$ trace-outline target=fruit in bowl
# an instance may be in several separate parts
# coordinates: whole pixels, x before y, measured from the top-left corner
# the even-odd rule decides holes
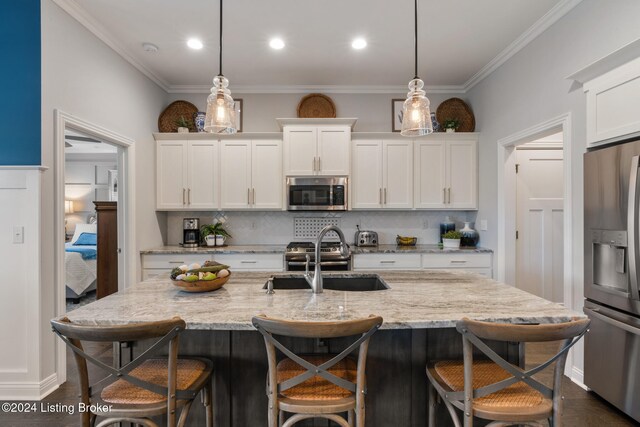
[[[174,268],[171,272],[170,278],[175,286],[179,287],[183,290],[189,292],[203,292],[215,290],[220,288],[228,281],[231,274],[229,270],[229,266],[212,261],[207,261],[202,265],[195,263],[188,266],[184,265]]]

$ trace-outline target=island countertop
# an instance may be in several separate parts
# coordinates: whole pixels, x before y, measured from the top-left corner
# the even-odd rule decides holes
[[[73,322],[95,325],[123,324],[158,320],[179,316],[186,321],[188,329],[211,330],[252,330],[251,317],[260,314],[298,321],[332,321],[353,319],[375,314],[384,317],[383,329],[414,329],[454,327],[457,321],[464,317],[479,320],[515,323],[554,323],[566,321],[573,317],[585,317],[561,306],[510,286],[476,274],[458,271],[425,270],[411,271],[378,272],[392,289],[367,292],[350,292],[327,290],[315,296],[310,290],[279,290],[268,296],[262,288],[271,274],[234,272],[228,283],[219,290],[207,293],[184,293],[168,281],[168,276],[153,278],[68,313],[67,317]]]

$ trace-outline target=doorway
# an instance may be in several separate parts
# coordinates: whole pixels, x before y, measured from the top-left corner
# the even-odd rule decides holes
[[[117,284],[119,289],[123,289],[135,281],[136,252],[134,215],[135,187],[134,173],[135,155],[133,140],[56,109],[54,115],[55,130],[54,139],[54,164],[55,278],[56,316],[63,316],[66,311],[66,250],[65,246],[69,230],[69,221],[78,209],[78,215],[73,220],[74,233],[70,235],[73,240],[77,225],[90,223],[93,213],[90,205],[97,199],[117,199],[117,257],[118,271]],[[69,169],[70,179],[84,181],[79,183],[67,182],[67,174],[65,169],[67,157],[65,150],[71,150],[75,145],[78,151],[83,144],[90,144],[101,149],[107,149],[113,154],[104,164],[86,165]],[[56,366],[58,385],[66,382],[66,348],[63,342],[56,340]],[[89,177],[91,165],[94,177]],[[70,189],[76,190],[75,196]],[[74,188],[73,184],[81,185]],[[83,158],[76,156],[76,160]],[[111,167],[117,165],[116,170]],[[83,174],[87,176],[77,178]]]
[[[562,133],[557,133],[516,147],[516,269],[516,287],[551,301],[563,304],[564,225],[563,150]]]

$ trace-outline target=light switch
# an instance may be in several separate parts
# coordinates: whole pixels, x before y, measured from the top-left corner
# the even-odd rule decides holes
[[[483,231],[487,231],[488,229],[488,221],[485,219],[483,219],[479,221],[479,230]]]
[[[24,242],[24,227],[22,226],[14,226],[13,229],[13,243],[16,244],[23,244]]]

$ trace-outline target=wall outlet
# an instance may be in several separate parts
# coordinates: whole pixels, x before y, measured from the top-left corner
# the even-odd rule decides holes
[[[485,219],[483,219],[479,221],[479,230],[482,231],[487,231],[488,229],[488,221]]]
[[[422,226],[423,229],[428,229],[429,227],[429,223],[428,219],[423,219]]]
[[[16,244],[23,244],[24,242],[24,227],[22,226],[14,226],[13,229],[13,243]]]

